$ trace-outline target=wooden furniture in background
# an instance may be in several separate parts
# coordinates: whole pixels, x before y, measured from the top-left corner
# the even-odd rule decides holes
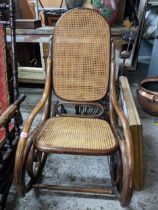
[[[39,43],[40,45],[40,49],[42,65],[40,69],[38,69],[42,71],[41,72],[39,71],[38,70],[39,74],[37,77],[38,78],[37,81],[38,82],[43,80],[42,84],[43,82],[44,84],[44,75],[45,70],[46,58],[48,55],[48,44],[51,36],[53,36],[54,32],[54,27],[52,26],[46,26],[35,29],[16,29],[16,41],[18,46],[18,43]],[[129,32],[131,31],[136,33],[138,28],[132,27],[129,29],[124,28],[126,27],[112,27],[111,30],[112,37],[117,48],[118,46],[119,50],[121,46],[121,36],[122,32],[126,31]],[[36,79],[31,80],[31,67],[30,70],[27,68],[27,73],[24,69],[25,73],[23,75],[22,67],[19,73],[19,74],[20,83],[21,82],[25,81],[32,83],[30,82],[35,82]],[[6,32],[7,32],[7,37],[6,35],[7,41],[7,42],[11,43],[11,35],[9,27]],[[38,74],[37,72],[36,76]],[[34,68],[33,71],[34,73]],[[26,79],[25,77],[26,75]]]
[[[30,19],[18,19],[16,22],[16,28],[19,29],[17,28],[26,29],[35,29],[41,27],[42,25],[40,20]]]
[[[41,67],[34,67],[20,66],[18,67],[19,75],[18,74],[20,83],[21,82],[34,83],[44,83],[45,81],[45,63],[46,57],[48,54],[46,55],[44,52],[44,45],[48,45],[53,33],[53,27],[40,27],[42,28],[32,29],[17,29],[16,32],[16,41],[18,46],[18,43],[27,43],[29,46],[29,43],[38,43],[40,47],[41,63],[42,64]],[[7,34],[6,38],[8,43],[12,42],[11,41],[11,35],[9,27],[7,30]]]
[[[20,19],[35,19],[36,17],[35,10],[35,6],[33,2],[34,1],[24,0],[16,0],[16,7],[20,9],[18,11],[17,9],[17,14],[18,12],[17,17]]]
[[[50,0],[41,0],[42,5],[46,8],[51,8],[49,7],[53,8],[57,7],[55,8],[60,8],[62,0],[52,0],[54,1]],[[65,7],[65,0],[63,0],[62,8],[63,7]]]
[[[118,26],[112,26],[111,28],[113,39],[119,55],[121,50],[125,49],[128,45],[129,42],[130,42],[130,56],[125,61],[125,67],[129,70],[135,70],[137,65],[138,54],[140,42],[143,23],[143,21],[145,13],[146,4],[146,0],[141,0],[140,3],[138,15],[139,24],[140,25],[131,27],[128,29],[124,27]],[[61,14],[55,14],[53,15],[45,10],[45,7],[54,7],[59,8],[61,4],[61,1],[57,0],[58,1],[51,1],[47,0],[49,1],[41,1],[43,6],[44,6],[44,11],[42,16],[46,16],[42,19],[44,20],[45,18],[45,24],[51,26],[49,30],[47,26],[45,30],[43,27],[36,30],[30,30],[29,28],[24,31],[25,30],[17,30],[17,37],[18,42],[33,42],[35,41],[31,41],[31,37],[35,37],[37,34],[38,43],[40,43],[40,49],[42,65],[41,68],[41,72],[39,69],[38,73],[33,70],[32,74],[34,75],[38,75],[39,73],[38,81],[40,78],[40,83],[45,78],[42,72],[42,71],[45,72],[45,57],[48,55],[43,53],[43,48],[47,49],[46,48],[46,44],[44,48],[43,45],[43,41],[40,41],[39,35],[40,37],[41,35],[41,40],[42,40],[46,30],[47,35],[53,35],[53,30],[55,25]],[[134,33],[136,34],[136,38],[132,42],[128,41],[123,41],[122,39],[122,35],[124,32],[131,33],[129,32]],[[31,82],[31,80],[25,80],[26,75],[30,75],[31,69],[30,70],[27,68],[24,69],[25,73],[21,72],[22,68],[20,68],[20,81],[23,81],[23,77],[24,78],[25,81]],[[28,0],[23,0],[18,3],[23,4],[21,8],[21,9],[25,8],[24,4],[28,4]],[[120,4],[121,7],[124,7],[125,3],[125,0],[122,0],[124,4]],[[118,16],[121,17],[121,22],[122,20],[123,14],[122,14]],[[121,59],[119,60],[120,64],[122,63]],[[30,19],[31,17],[28,12],[27,16],[28,14]],[[64,9],[65,5],[63,2],[63,7]],[[35,81],[34,78],[32,81]],[[21,39],[21,41],[18,40]],[[47,47],[48,49],[48,44]]]
[[[126,77],[121,76],[119,80],[120,82],[121,95],[121,99],[123,110],[129,122],[129,125],[131,130],[133,143],[134,147],[134,151],[135,173],[134,180],[135,190],[142,190],[144,182],[143,171],[143,130],[141,122],[135,105],[130,88],[128,81]]]
[[[45,25],[48,26],[55,26],[56,23],[61,16],[60,14],[56,14],[52,15],[52,14],[45,11],[44,12],[44,17]]]
[[[15,4],[14,0],[11,0],[0,3],[0,10],[8,11],[8,15],[0,17],[0,209],[5,209],[5,204],[9,191],[11,185],[13,180],[13,172],[15,156],[15,153],[20,133],[20,126],[22,122],[22,117],[19,109],[20,107],[20,103],[24,100],[25,96],[19,97],[17,64],[16,61],[16,56],[15,31]],[[6,24],[10,28],[11,40],[10,51],[7,51],[6,42],[6,33],[5,29]]]
[[[0,115],[7,109],[10,103],[9,98],[9,92],[8,75],[7,68],[6,57],[6,53],[5,37],[4,28],[2,24],[0,24],[0,91]],[[4,128],[0,128],[0,144],[4,141],[6,136],[5,135]]]

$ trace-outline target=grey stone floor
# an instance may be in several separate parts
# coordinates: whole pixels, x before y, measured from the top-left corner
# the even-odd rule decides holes
[[[149,115],[143,112],[136,99],[136,90],[138,81],[143,75],[139,72],[136,73],[130,73],[129,78],[130,84],[131,82],[132,91],[143,126],[143,134],[144,174],[144,186],[143,190],[139,192],[135,192],[129,207],[123,209],[127,210],[158,210],[158,126],[154,126],[154,122],[158,122],[158,118],[149,116]],[[107,166],[107,161],[105,157],[85,157],[66,155],[52,155],[48,158],[43,175],[43,181],[47,180],[47,184],[50,180],[54,183],[59,183],[59,182],[72,185],[76,183],[92,183],[97,186],[101,184],[108,184],[109,180],[104,177],[108,175]],[[66,195],[59,195],[55,194],[50,191],[40,191],[31,190],[23,199],[17,196],[13,186],[9,195],[6,207],[7,210],[28,210],[32,209],[37,210],[104,210],[123,210],[118,201],[112,200],[114,201],[95,198],[79,198]],[[22,107],[22,111],[24,119],[27,117],[34,105],[39,100],[41,93],[41,89],[35,89],[21,88],[21,91],[28,95]]]

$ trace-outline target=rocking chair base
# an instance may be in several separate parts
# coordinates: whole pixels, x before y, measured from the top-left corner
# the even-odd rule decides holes
[[[97,196],[104,198],[104,199],[108,197],[108,199],[118,199],[118,198],[115,193],[115,191],[113,187],[103,188],[81,187],[77,187],[57,185],[38,184],[36,184],[32,186],[34,187],[32,188],[37,189],[42,189],[51,190],[57,193],[63,194],[64,193],[69,194],[75,196],[77,193],[77,196],[83,196],[84,194],[84,197],[94,197],[92,196],[99,197]]]

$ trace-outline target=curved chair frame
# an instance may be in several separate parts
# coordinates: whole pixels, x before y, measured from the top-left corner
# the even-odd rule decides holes
[[[16,157],[14,173],[14,179],[15,187],[17,192],[20,196],[24,196],[31,188],[42,189],[46,189],[58,191],[74,192],[81,193],[81,192],[88,193],[95,193],[103,195],[113,196],[117,197],[120,201],[122,206],[127,206],[132,198],[133,192],[134,163],[133,148],[131,133],[128,122],[123,112],[118,103],[117,99],[116,90],[115,67],[115,50],[113,44],[111,40],[111,57],[110,76],[110,80],[108,89],[109,93],[109,113],[109,121],[114,135],[117,142],[117,147],[112,151],[107,154],[99,154],[101,155],[105,155],[109,157],[111,177],[113,187],[105,189],[100,188],[96,189],[77,187],[68,187],[64,186],[52,185],[37,184],[37,179],[41,173],[48,153],[67,153],[64,151],[59,150],[57,151],[41,151],[34,146],[34,141],[39,131],[46,121],[51,117],[55,117],[56,113],[56,105],[55,105],[51,115],[51,101],[52,79],[52,59],[50,54],[47,60],[47,70],[46,81],[44,90],[43,95],[40,101],[30,114],[24,125],[19,142],[17,150]],[[43,106],[44,108],[43,116],[38,126],[31,132],[30,131],[33,122],[38,113],[42,110]],[[96,153],[92,154],[88,152],[87,153],[83,153],[79,155],[100,155]],[[118,121],[122,125],[123,131],[119,131]],[[25,179],[26,172],[29,177],[29,180],[26,184]],[[77,154],[77,152],[72,152],[68,151],[68,154]]]

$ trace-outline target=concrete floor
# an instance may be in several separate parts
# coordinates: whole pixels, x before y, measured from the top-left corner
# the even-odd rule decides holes
[[[136,90],[138,82],[143,76],[140,70],[139,72],[129,74],[132,91],[143,126],[144,131],[143,136],[144,143],[143,147],[144,159],[144,189],[139,192],[135,192],[129,207],[125,208],[121,207],[119,202],[114,200],[108,200],[93,198],[80,198],[64,195],[66,194],[60,195],[55,194],[50,191],[37,191],[33,190],[26,195],[24,199],[17,196],[13,186],[9,195],[6,207],[7,210],[28,210],[32,209],[37,210],[104,210],[119,210],[123,209],[130,210],[158,210],[158,167],[157,163],[158,157],[158,126],[154,126],[154,122],[158,122],[158,118],[152,117],[143,112],[136,99]],[[108,184],[109,180],[104,177],[108,175],[107,166],[107,161],[105,157],[85,157],[66,155],[52,155],[48,158],[43,175],[43,181],[47,180],[47,184],[50,182],[50,178],[53,183],[61,183],[73,185],[79,183],[92,183],[97,186],[101,184]],[[21,88],[21,92],[27,94],[27,98],[22,106],[22,111],[24,119],[26,118],[40,97],[41,93],[41,89],[33,89]]]

